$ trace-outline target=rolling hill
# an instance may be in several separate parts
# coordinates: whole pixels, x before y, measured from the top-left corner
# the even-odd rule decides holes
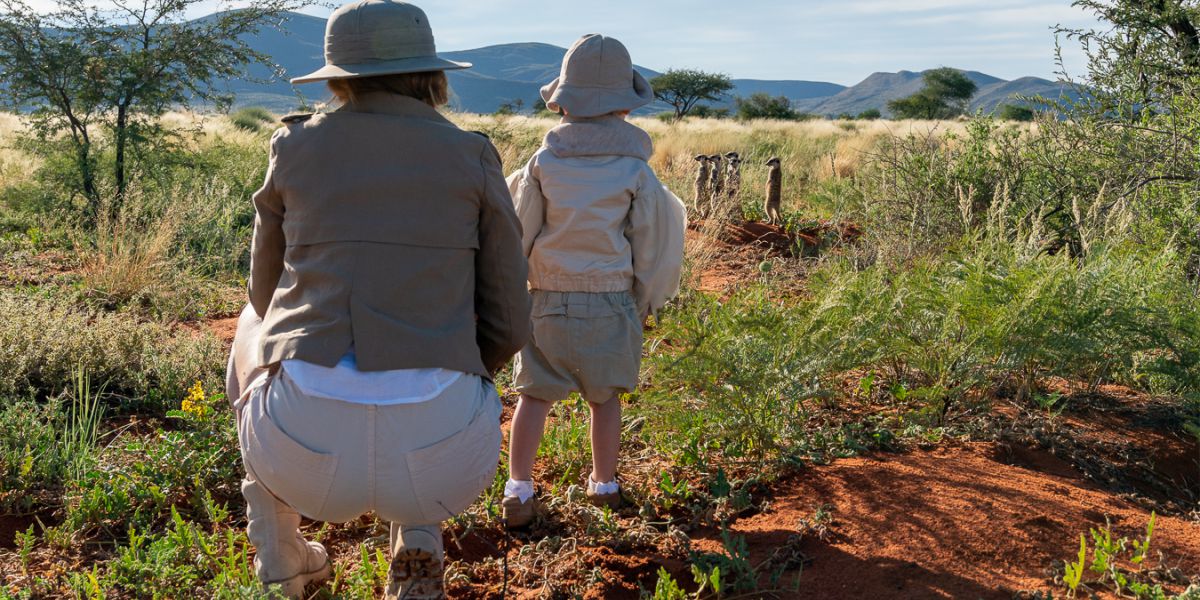
[[[528,42],[506,44],[443,53],[447,58],[474,63],[474,69],[449,72],[454,97],[451,107],[466,112],[491,113],[502,105],[518,99],[530,108],[539,99],[539,88],[557,76],[566,49],[545,43]],[[279,30],[267,29],[248,41],[272,57],[282,70],[282,78],[274,76],[269,69],[259,66],[252,69],[250,79],[225,81],[225,86],[237,95],[237,106],[258,105],[280,112],[292,111],[303,102],[323,101],[329,97],[321,85],[291,86],[285,79],[314,70],[323,64],[324,19],[292,12]],[[732,108],[735,97],[761,93],[790,98],[798,110],[820,115],[857,114],[872,107],[886,113],[886,101],[913,94],[922,87],[921,72],[901,71],[896,73],[876,73],[851,88],[828,82],[785,80],[733,79],[735,88],[728,98],[715,105]],[[973,71],[964,71],[980,87],[971,108],[989,111],[1019,95],[1040,95],[1056,98],[1067,92],[1062,84],[1034,77],[1026,77],[1010,81]],[[638,112],[649,114],[668,110],[664,104],[656,103]],[[636,66],[645,77],[651,78],[660,73],[647,67]]]

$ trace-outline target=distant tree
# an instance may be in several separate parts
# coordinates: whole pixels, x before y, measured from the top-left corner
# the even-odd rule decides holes
[[[1009,104],[1005,104],[998,109],[997,116],[1000,119],[1010,121],[1019,121],[1024,122],[1033,121],[1036,115],[1035,111],[1031,107]]]
[[[729,91],[733,89],[733,83],[727,75],[688,69],[672,69],[650,80],[656,98],[674,107],[674,117],[677,121],[688,115],[700,101],[718,101]]]
[[[762,92],[752,94],[749,98],[736,98],[736,106],[738,118],[745,120],[754,119],[767,119],[796,120],[800,115],[792,106],[791,100],[784,96],[773,97],[769,94]]]
[[[493,114],[497,116],[509,116],[519,114],[523,111],[524,104],[524,100],[519,97],[508,102],[501,104]],[[545,106],[544,101],[543,103],[543,109]]]
[[[730,109],[726,108],[717,108],[704,104],[698,104],[691,109],[689,116],[704,118],[715,118],[717,119],[728,118],[730,114]]]
[[[857,115],[856,120],[877,120],[882,118],[882,114],[879,109],[872,108],[863,111]]]
[[[561,113],[549,110],[544,99],[539,97],[533,105],[533,115],[537,117],[552,117],[557,116]]]
[[[42,141],[57,140],[64,131],[75,163],[77,189],[87,200],[87,219],[94,224],[106,199],[116,207],[125,196],[132,159],[139,150],[163,144],[169,138],[157,119],[167,110],[201,101],[227,108],[233,97],[214,83],[220,80],[246,76],[249,63],[271,64],[268,56],[247,43],[265,26],[277,26],[285,11],[305,6],[301,0],[248,0],[239,9],[221,12],[202,19],[187,20],[189,13],[212,4],[206,0],[55,0],[50,8],[35,9],[21,0],[0,0],[0,80],[10,107],[29,110],[33,134]],[[98,181],[102,155],[112,162],[102,167],[111,173],[112,197],[104,198]],[[99,150],[101,144],[111,144],[111,154]]]
[[[956,117],[965,113],[973,96],[977,90],[977,85],[962,72],[952,68],[945,67],[928,71],[923,74],[924,89],[908,97],[888,102],[888,109],[899,118],[924,119],[943,119]]]
[[[835,120],[853,120],[854,116],[848,112],[844,112],[839,114],[835,117]]]

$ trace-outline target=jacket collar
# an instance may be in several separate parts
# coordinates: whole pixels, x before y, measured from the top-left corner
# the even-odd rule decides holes
[[[645,131],[617,116],[607,115],[595,118],[584,118],[564,117],[562,123],[550,130],[545,137],[544,145],[551,153],[560,158],[591,156],[629,156],[648,161],[654,151],[651,137]]]
[[[351,112],[392,115],[419,118],[444,123],[451,123],[445,117],[434,108],[427,104],[414,98],[398,94],[382,91],[362,95],[353,102],[346,103],[338,108],[335,112]]]

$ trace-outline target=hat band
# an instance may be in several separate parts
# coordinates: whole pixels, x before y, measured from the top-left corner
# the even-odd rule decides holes
[[[431,32],[418,30],[414,32],[411,28],[396,28],[396,29],[376,31],[369,35],[353,34],[327,35],[325,47],[325,59],[328,64],[356,64],[398,59],[429,57],[436,55],[436,46]]]

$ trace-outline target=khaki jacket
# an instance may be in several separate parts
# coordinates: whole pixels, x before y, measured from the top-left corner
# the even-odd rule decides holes
[[[523,249],[529,260],[529,279],[532,289],[566,292],[633,292],[641,316],[654,313],[678,293],[683,256],[686,215],[684,204],[661,183],[647,162],[653,150],[647,133],[617,117],[567,119],[548,133],[543,146],[522,169],[507,179],[523,229]]]
[[[332,367],[353,344],[359,370],[374,371],[413,368],[443,368],[489,376],[525,344],[530,334],[530,298],[526,288],[527,266],[521,248],[521,229],[504,182],[498,153],[485,137],[461,130],[428,105],[404,96],[376,92],[341,110],[289,123],[272,137],[267,181],[253,196],[256,213],[251,259],[250,302],[263,321],[257,365],[266,366],[290,358]]]

